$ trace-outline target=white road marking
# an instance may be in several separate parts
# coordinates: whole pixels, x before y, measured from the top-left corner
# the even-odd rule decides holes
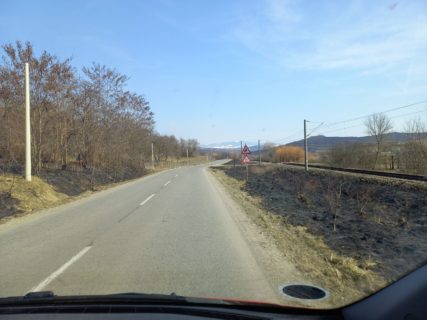
[[[51,282],[67,269],[69,267],[78,260],[91,249],[91,246],[87,246],[78,253],[67,262],[45,279],[36,286],[32,288],[29,292],[35,292],[40,291],[44,288]]]
[[[164,184],[165,187],[172,182],[170,180],[168,181]]]
[[[141,201],[140,206],[142,206],[148,202],[149,200],[155,196],[155,194],[150,195],[147,199],[145,199],[142,203]]]
[[[176,174],[175,177],[176,179],[178,176],[178,174]]]

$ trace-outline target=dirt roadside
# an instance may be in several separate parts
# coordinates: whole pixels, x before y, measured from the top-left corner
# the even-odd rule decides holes
[[[263,272],[273,291],[277,293],[277,301],[271,301],[276,303],[294,306],[310,307],[329,306],[329,303],[313,303],[288,299],[279,294],[279,286],[288,283],[299,283],[303,281],[304,277],[276,246],[271,240],[268,234],[250,218],[239,203],[235,201],[235,198],[230,195],[229,189],[224,184],[220,182],[217,176],[213,174],[211,170],[207,170],[207,178],[221,196],[224,203],[230,210],[229,211],[234,213],[231,217],[238,226],[253,256]]]
[[[285,257],[294,264],[308,282],[322,287],[330,291],[329,303],[334,306],[344,305],[359,299],[379,289],[411,269],[427,255],[427,246],[424,222],[427,217],[426,188],[423,184],[387,181],[356,176],[337,174],[330,175],[323,172],[315,172],[305,175],[303,170],[265,167],[252,167],[249,181],[245,182],[245,169],[240,167],[224,166],[211,169],[216,178],[226,187],[229,193],[241,206],[246,215],[259,226]]]

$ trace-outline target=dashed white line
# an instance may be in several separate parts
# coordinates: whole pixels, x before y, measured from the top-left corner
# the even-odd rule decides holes
[[[178,176],[178,174],[177,174],[173,177],[177,178]]]
[[[155,196],[155,194],[150,195],[147,199],[145,199],[142,203],[141,201],[140,206],[142,206],[148,202],[149,200]]]
[[[56,278],[75,262],[79,259],[91,249],[91,246],[87,246],[74,256],[67,262],[45,279],[36,286],[32,288],[29,292],[35,292],[40,291]]]
[[[168,181],[164,184],[165,187],[172,182],[170,180]]]

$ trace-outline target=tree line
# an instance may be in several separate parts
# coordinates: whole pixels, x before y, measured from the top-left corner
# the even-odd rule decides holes
[[[406,122],[403,132],[404,141],[394,141],[388,137],[393,129],[393,124],[390,118],[384,113],[377,113],[371,115],[365,119],[364,124],[366,133],[372,138],[372,143],[363,143],[359,142],[336,145],[328,150],[316,153],[309,153],[308,158],[309,162],[315,162],[345,168],[359,168],[377,170],[393,170],[404,172],[419,174],[427,174],[427,124],[420,119],[412,119]],[[270,142],[263,145],[262,156],[263,161],[274,162],[304,162],[304,149],[297,146],[276,146]],[[236,153],[236,160],[240,156]]]
[[[382,113],[372,115],[365,120],[366,132],[373,137],[374,144],[362,143],[342,144],[335,146],[321,155],[320,160],[333,166],[383,170],[388,169],[419,174],[427,174],[427,125],[420,119],[413,119],[406,122],[404,129],[405,137],[405,141],[397,142],[387,138],[387,134],[392,133],[393,125],[390,119]]]
[[[95,63],[78,71],[71,64],[71,59],[61,59],[45,51],[36,56],[32,44],[18,42],[1,46],[3,50],[0,67],[0,167],[4,170],[22,170],[25,155],[24,88],[24,65],[28,61],[30,70],[31,112],[31,142],[33,171],[37,174],[46,166],[55,165],[63,169],[78,166],[90,171],[102,170],[117,178],[143,173],[147,163],[151,162],[152,142],[154,146],[154,157],[156,162],[186,156],[194,156],[199,145],[196,139],[183,140],[171,135],[162,135],[156,132],[154,116],[149,103],[143,95],[127,90],[128,76],[106,66]]]

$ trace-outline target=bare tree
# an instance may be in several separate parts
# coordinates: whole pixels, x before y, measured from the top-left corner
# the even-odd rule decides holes
[[[4,52],[3,63],[0,67],[0,76],[3,88],[0,93],[0,97],[9,109],[7,115],[9,123],[16,122],[12,118],[14,113],[20,113],[19,109],[23,100],[22,94],[23,90],[23,67],[26,61],[30,64],[31,82],[31,106],[32,118],[31,126],[32,134],[33,162],[36,172],[40,171],[43,161],[49,161],[58,159],[64,137],[67,118],[64,111],[65,105],[69,100],[74,84],[74,73],[70,64],[70,59],[62,60],[44,51],[39,57],[35,57],[32,45],[28,42],[24,44],[17,41],[16,45],[8,44],[3,46]]]
[[[0,62],[0,165],[4,171],[13,167],[22,168],[25,156],[24,117],[23,107],[24,101],[24,63],[29,61],[31,82],[31,119],[33,162],[36,175],[44,168],[77,168],[81,171],[90,172],[93,186],[98,172],[117,180],[138,175],[144,172],[145,163],[151,159],[151,143],[154,142],[156,160],[165,161],[172,157],[178,157],[188,150],[189,156],[195,155],[199,144],[195,139],[181,140],[182,147],[174,136],[164,136],[155,132],[154,117],[149,103],[143,95],[126,90],[128,77],[113,69],[94,63],[80,72],[73,68],[70,59],[62,60],[44,51],[37,57],[30,43],[15,43],[2,46],[3,52]]]
[[[186,140],[181,138],[179,142],[179,152],[181,157],[186,157],[187,151],[188,149],[188,155],[191,157],[196,155],[197,150],[199,146],[199,142],[195,139],[188,139]]]
[[[262,161],[268,162],[272,162],[274,160],[276,153],[276,146],[274,143],[270,143],[268,142],[264,144],[262,150]]]
[[[409,120],[405,123],[404,130],[404,132],[410,135],[410,139],[413,140],[418,141],[422,141],[426,139],[425,132],[426,134],[427,128],[426,124],[422,122],[420,118],[416,118],[418,119],[413,119]]]
[[[337,223],[337,219],[339,216],[340,208],[341,210],[342,193],[344,182],[340,183],[337,187],[334,183],[330,182],[329,181],[328,186],[325,194],[325,198],[327,203],[329,207],[329,210],[332,216],[333,233],[334,232],[336,232]]]
[[[371,168],[374,162],[375,154],[373,154],[373,149],[374,149],[372,145],[358,142],[354,143],[346,144],[339,144],[334,146],[328,150],[322,152],[320,159],[323,163],[333,166],[336,166],[346,168]]]
[[[404,130],[409,136],[408,140],[400,149],[400,156],[404,163],[405,169],[418,174],[422,174],[426,173],[427,169],[427,134],[426,132],[427,128],[425,124],[419,119],[413,119],[406,122]]]
[[[374,163],[373,168],[375,169],[377,164],[380,153],[384,144],[385,135],[391,131],[393,127],[390,119],[383,113],[378,113],[370,116],[365,122],[366,129],[368,134],[374,137],[376,144],[376,154]]]

